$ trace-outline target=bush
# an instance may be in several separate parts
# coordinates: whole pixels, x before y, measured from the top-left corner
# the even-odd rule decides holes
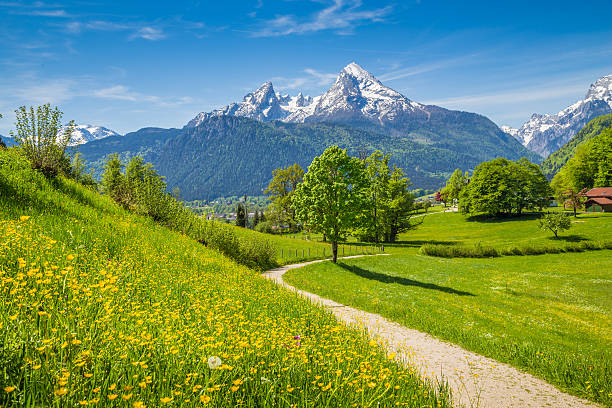
[[[17,134],[11,131],[11,135],[15,140],[30,162],[33,169],[41,170],[44,174],[53,176],[59,174],[69,175],[71,167],[70,159],[67,153],[68,144],[75,126],[73,120],[65,127],[61,125],[62,112],[57,108],[51,109],[50,104],[27,108],[23,106],[15,110]]]
[[[421,247],[420,252],[425,255],[449,258],[487,258],[500,256],[499,252],[494,247],[483,246],[479,243],[473,246],[461,245],[442,245],[426,244]]]
[[[522,256],[548,254],[554,254],[570,252],[581,252],[591,250],[595,250],[612,249],[612,240],[604,241],[586,241],[578,243],[570,243],[563,245],[556,245],[534,246],[528,245],[511,247],[498,249],[491,247],[485,247],[478,244],[474,246],[460,245],[440,245],[426,244],[421,247],[420,253],[425,255],[448,258],[480,258],[504,256]]]
[[[256,231],[264,233],[268,233],[270,234],[274,233],[273,222],[271,221],[264,221],[258,223],[255,228]]]

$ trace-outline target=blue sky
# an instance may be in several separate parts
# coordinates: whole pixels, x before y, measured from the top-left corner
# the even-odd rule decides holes
[[[181,127],[196,114],[243,99],[244,94],[269,79],[282,93],[316,95],[326,90],[342,67],[353,60],[390,86],[415,101],[484,114],[500,125],[518,126],[533,113],[554,113],[584,96],[589,85],[602,75],[612,74],[612,2],[595,0],[583,2],[545,1],[480,2],[413,0],[383,2],[366,0],[206,1],[195,2],[79,1],[27,2],[0,0],[0,112],[0,133],[6,135],[13,126],[13,111],[17,106],[50,102],[64,110],[65,119],[75,119],[77,123],[103,125],[124,134],[146,126]]]

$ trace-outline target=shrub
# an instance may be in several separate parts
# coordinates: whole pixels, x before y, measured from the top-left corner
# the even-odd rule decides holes
[[[273,225],[273,221],[264,221],[258,223],[255,228],[256,231],[264,233],[268,233],[270,234],[274,233]]]
[[[61,123],[62,113],[57,107],[52,109],[49,104],[27,109],[24,105],[15,110],[16,118],[16,133],[9,132],[31,163],[32,168],[39,170],[48,175],[64,174],[69,176],[70,170],[70,159],[67,153],[68,144],[75,126],[73,121],[63,127]]]
[[[479,243],[473,246],[461,245],[442,245],[426,244],[421,247],[420,252],[425,255],[449,258],[483,258],[496,257],[500,256],[499,252],[493,247],[483,246]]]

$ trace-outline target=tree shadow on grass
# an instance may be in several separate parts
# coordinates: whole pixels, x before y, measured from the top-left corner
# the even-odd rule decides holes
[[[481,214],[467,217],[466,221],[472,222],[487,223],[499,223],[516,221],[535,220],[541,218],[543,213],[536,212],[538,213],[524,213],[520,215],[513,214],[509,215],[493,216]]]
[[[438,285],[430,283],[426,283],[406,278],[387,275],[367,270],[356,266],[350,265],[340,262],[338,262],[338,266],[354,274],[364,278],[378,281],[384,283],[397,283],[406,286],[411,286],[440,291],[446,293],[462,296],[477,296],[472,293],[463,291],[456,290],[452,288]]]
[[[393,243],[387,243],[381,244],[387,247],[420,247],[426,244],[437,245],[456,245],[462,243],[459,241],[452,241],[430,240],[410,240],[406,241],[397,241]]]
[[[549,241],[557,242],[561,241],[570,242],[579,242],[588,240],[589,239],[579,235],[569,235],[563,236],[565,235],[559,235],[558,237],[554,237],[554,236],[547,237]]]

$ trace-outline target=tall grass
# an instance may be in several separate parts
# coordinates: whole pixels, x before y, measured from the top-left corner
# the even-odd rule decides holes
[[[261,278],[257,273],[205,247],[187,235],[158,224],[153,219],[126,211],[108,199],[68,179],[49,179],[33,171],[17,154],[0,152],[0,406],[186,406],[241,406],[245,407],[300,406],[451,406],[448,397],[420,381],[412,371],[399,367],[363,335],[340,324],[327,312]]]

